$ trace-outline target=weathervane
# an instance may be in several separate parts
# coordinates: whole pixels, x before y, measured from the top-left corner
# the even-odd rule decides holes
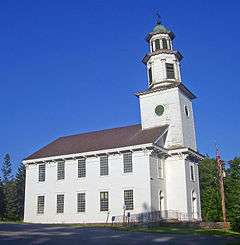
[[[159,10],[156,11],[157,20],[157,24],[160,24],[161,22],[161,17],[159,13]]]

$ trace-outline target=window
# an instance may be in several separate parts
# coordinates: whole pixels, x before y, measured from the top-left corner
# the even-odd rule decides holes
[[[198,217],[197,202],[197,196],[195,191],[193,189],[192,194],[192,213],[193,219],[197,219]]]
[[[78,178],[86,177],[86,160],[87,159],[83,158],[79,160],[78,161]]]
[[[190,177],[191,181],[194,181],[195,180],[194,175],[194,166],[192,165],[190,165]]]
[[[132,160],[132,153],[130,152],[126,153],[124,153],[123,156],[124,169],[124,173],[128,173],[133,171]]]
[[[45,200],[44,196],[38,196],[37,199],[37,213],[39,214],[43,214],[44,212],[44,198]]]
[[[46,168],[45,164],[40,164],[39,167],[39,181],[41,182],[45,181],[45,174]]]
[[[65,177],[65,162],[61,161],[63,162],[58,162],[57,165],[57,179],[60,180],[64,179]]]
[[[158,165],[158,178],[164,178],[164,168],[163,170],[164,166],[163,163],[163,159],[158,159],[157,163]]]
[[[108,211],[108,192],[100,192],[100,211]]]
[[[157,39],[155,41],[155,50],[159,50],[160,48],[160,41],[161,40]]]
[[[124,190],[124,203],[127,211],[128,210],[132,210],[134,209],[133,200],[133,190]]]
[[[164,209],[164,196],[162,191],[160,191],[159,194],[159,207],[160,211],[163,211]]]
[[[151,52],[153,52],[153,42],[151,42]]]
[[[62,194],[58,194],[57,197],[57,213],[64,213],[64,195]]]
[[[77,196],[77,212],[85,212],[86,201],[85,200],[85,193],[78,193]]]
[[[167,79],[175,79],[174,64],[168,63],[166,63],[166,73]]]
[[[148,70],[149,83],[151,86],[152,82],[152,70],[151,66]]]
[[[162,40],[162,43],[163,49],[168,49],[167,41],[164,37]]]
[[[189,117],[189,110],[187,106],[185,105],[184,107],[186,116]]]
[[[101,156],[100,159],[100,174],[101,176],[108,175],[108,156]]]

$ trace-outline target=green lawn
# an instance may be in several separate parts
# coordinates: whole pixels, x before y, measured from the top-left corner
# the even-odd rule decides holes
[[[141,232],[161,233],[176,234],[182,234],[201,235],[208,235],[227,236],[240,238],[240,233],[229,230],[221,229],[206,229],[196,228],[178,227],[165,226],[165,227],[159,226],[161,227],[120,227],[115,229],[117,229],[126,231]]]

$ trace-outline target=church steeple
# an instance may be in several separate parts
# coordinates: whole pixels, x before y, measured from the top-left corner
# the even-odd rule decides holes
[[[143,63],[147,66],[148,82],[149,89],[158,87],[172,85],[178,85],[181,81],[180,67],[179,64],[183,56],[177,51],[173,49],[173,45],[172,43],[175,36],[173,32],[163,25],[160,20],[160,16],[158,15],[157,23],[151,32],[147,34],[146,40],[149,45],[149,53],[144,56]]]

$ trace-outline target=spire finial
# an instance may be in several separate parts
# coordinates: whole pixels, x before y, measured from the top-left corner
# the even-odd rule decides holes
[[[160,25],[161,23],[161,17],[159,13],[159,10],[156,11],[157,21],[157,25]]]

